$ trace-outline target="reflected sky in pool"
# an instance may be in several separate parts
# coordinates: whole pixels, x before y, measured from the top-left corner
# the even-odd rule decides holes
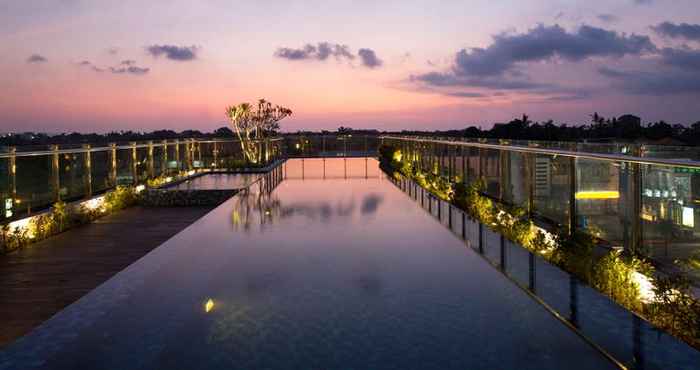
[[[260,175],[256,174],[240,174],[218,173],[209,173],[185,181],[169,187],[170,188],[178,190],[210,190],[233,189],[237,189],[245,187],[257,179]]]
[[[303,180],[300,175],[301,160],[290,160],[282,172],[288,176],[268,195],[254,190],[231,199],[1,353],[0,368],[93,369],[206,369],[218,368],[327,369],[487,368],[492,369],[594,369],[614,368],[607,360],[553,317],[466,246],[379,173],[376,161],[334,159],[325,161],[305,161]],[[324,179],[317,167],[324,163],[333,175]]]

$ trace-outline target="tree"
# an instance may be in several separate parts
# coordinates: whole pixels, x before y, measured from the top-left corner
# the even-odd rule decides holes
[[[249,103],[241,103],[237,105],[231,106],[226,109],[226,115],[229,119],[239,139],[242,150],[247,161],[251,163],[256,164],[261,161],[262,151],[260,145],[258,145],[260,140],[275,133],[279,128],[279,122],[293,113],[290,109],[276,105],[275,106],[261,98],[255,108]]]

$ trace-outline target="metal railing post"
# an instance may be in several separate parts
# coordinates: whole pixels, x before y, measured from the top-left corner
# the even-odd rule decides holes
[[[137,147],[137,143],[132,141],[131,146],[131,169],[133,181],[131,182],[135,185],[139,184],[138,183],[138,164]]]
[[[52,145],[51,148],[52,153],[51,160],[51,178],[50,182],[52,187],[53,193],[54,202],[60,201],[60,169],[59,146],[57,145]]]
[[[160,174],[163,175],[167,174],[168,170],[167,165],[168,167],[168,143],[167,139],[162,141],[163,151],[161,158],[161,165]]]
[[[180,150],[180,144],[179,139],[176,139],[175,142],[175,159],[178,171],[178,173],[181,169]]]
[[[109,175],[110,187],[113,187],[117,185],[117,151],[115,143],[109,143],[110,151],[110,168]]]
[[[16,157],[16,147],[10,147],[9,150],[10,157],[9,158],[9,191],[12,204],[13,209],[17,203],[17,180]]]
[[[155,176],[154,154],[154,150],[153,141],[148,141],[147,146],[148,144],[148,151],[147,166],[148,174],[149,178],[154,178]]]
[[[572,156],[569,160],[569,221],[569,235],[573,235],[576,231],[577,225],[577,216],[576,191],[577,187],[576,164],[576,158]]]
[[[83,144],[84,154],[84,167],[83,176],[85,189],[85,193],[86,197],[92,197],[92,176],[91,153],[91,144]]]
[[[218,143],[219,142],[215,141],[213,143],[213,153],[212,151],[213,158],[213,162],[214,166],[212,167],[217,168],[218,166],[218,154],[219,152],[218,147]]]
[[[527,178],[526,176],[527,202],[527,209],[528,217],[532,217],[534,210],[534,184],[535,176],[534,178],[535,166],[535,154],[525,153],[524,156],[526,162]]]

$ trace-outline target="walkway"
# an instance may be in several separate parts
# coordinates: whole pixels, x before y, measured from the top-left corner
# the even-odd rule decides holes
[[[3,321],[3,329],[0,333],[0,347],[27,333],[40,324],[167,240],[210,211],[213,207],[157,208],[133,207],[115,214],[107,216],[91,224],[73,229],[19,251],[0,257],[0,315]]]

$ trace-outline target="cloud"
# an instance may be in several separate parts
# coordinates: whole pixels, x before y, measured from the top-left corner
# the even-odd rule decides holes
[[[653,3],[653,0],[633,0],[634,3],[640,5],[648,5]]]
[[[45,57],[41,55],[37,54],[32,54],[34,55],[29,56],[26,61],[28,63],[43,63],[48,62],[48,59]]]
[[[183,45],[183,47],[172,45],[153,45],[146,47],[147,52],[152,56],[156,58],[164,55],[168,59],[178,61],[189,61],[197,59],[197,52],[199,51],[199,47],[193,45],[188,47]]]
[[[275,51],[274,56],[280,58],[294,61],[301,60],[316,60],[323,61],[332,56],[339,60],[344,59],[351,60],[355,58],[354,54],[351,53],[347,45],[335,44],[324,42],[320,42],[315,45],[308,43],[300,48],[291,48],[283,47],[279,48]]]
[[[382,66],[383,62],[377,57],[375,52],[371,49],[363,48],[358,50],[358,54],[361,60],[363,66],[373,69]]]
[[[651,27],[656,33],[662,36],[668,37],[676,39],[679,38],[694,41],[700,41],[700,24],[690,24],[686,23],[676,24],[669,22],[664,22]]]
[[[700,72],[700,50],[688,49],[681,49],[665,48],[661,51],[662,63],[666,65],[675,67],[683,70]]]
[[[444,94],[446,95],[455,97],[470,98],[483,98],[488,96],[486,95],[481,93],[469,92],[463,92],[459,91],[461,92],[451,92]]]
[[[84,60],[76,64],[79,65],[77,66],[88,68],[95,72],[101,73],[107,71],[114,74],[123,74],[142,75],[146,74],[150,72],[150,68],[138,67],[134,60],[123,60],[115,67],[101,68],[92,64],[89,60]]]
[[[600,14],[596,17],[601,21],[607,23],[614,23],[618,21],[619,21],[619,17],[615,15],[611,14]]]
[[[410,76],[410,80],[414,82],[422,82],[428,85],[440,87],[478,87],[497,90],[528,90],[550,88],[555,87],[550,84],[539,83],[521,79],[515,79],[508,77],[493,76],[489,77],[469,77],[459,76],[452,73],[429,72],[424,74],[414,75]]]
[[[488,48],[474,48],[470,50],[463,49],[456,54],[454,69],[456,74],[463,75],[483,75],[490,76],[501,75],[516,68],[516,63],[527,62],[547,61],[555,58],[559,58],[570,61],[579,61],[592,57],[620,57],[630,54],[639,54],[656,49],[648,37],[644,36],[619,34],[616,32],[590,26],[581,26],[576,32],[568,32],[563,28],[557,25],[548,27],[541,25],[523,34],[510,35],[502,34],[494,37],[494,41]]]
[[[150,68],[143,68],[135,66],[130,66],[126,67],[110,67],[109,69],[111,73],[118,74],[125,74],[142,75],[146,74],[150,72]]]
[[[93,64],[89,61],[88,60],[84,60],[82,61],[77,63],[78,66],[88,68],[96,72],[100,72],[98,73],[104,72],[104,69],[98,67]]]
[[[601,67],[598,70],[601,75],[611,78],[619,88],[628,93],[638,95],[650,95],[654,96],[684,94],[695,94],[700,93],[700,75],[692,72],[679,70],[673,70],[661,71],[657,70],[651,71],[630,71]]]
[[[119,50],[118,48],[113,47],[108,49],[107,48],[107,53],[111,55],[115,55],[118,54]]]
[[[647,36],[629,35],[585,25],[570,33],[558,25],[548,26],[540,25],[521,34],[501,34],[494,36],[492,44],[485,48],[462,49],[456,53],[451,68],[446,71],[435,71],[411,76],[409,80],[430,86],[445,87],[475,87],[496,90],[529,90],[538,93],[550,92],[568,96],[579,96],[580,92],[574,92],[557,85],[531,81],[521,69],[522,65],[526,63],[562,60],[577,62],[596,57],[621,57],[627,55],[639,55],[658,51],[656,47]]]

